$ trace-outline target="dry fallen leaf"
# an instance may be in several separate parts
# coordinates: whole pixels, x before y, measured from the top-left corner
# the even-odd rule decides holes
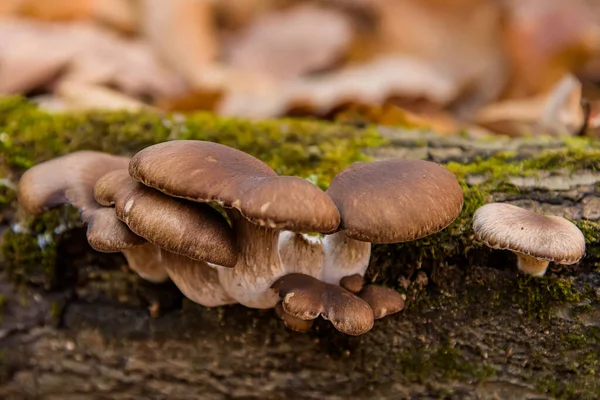
[[[149,40],[157,54],[175,71],[181,75],[192,86],[201,87],[206,84],[203,73],[206,68],[216,61],[219,50],[214,26],[212,1],[180,0],[142,0],[141,11],[141,28],[144,34]]]
[[[283,115],[291,109],[301,107],[317,115],[327,114],[335,108],[346,103],[381,105],[388,99],[393,97],[408,98],[423,98],[435,104],[443,105],[454,99],[457,94],[457,88],[454,81],[443,75],[432,66],[417,59],[400,56],[391,56],[379,58],[367,64],[349,67],[317,77],[307,77],[281,82],[279,86],[273,85],[262,91],[238,91],[234,89],[226,94],[217,111],[222,114],[252,117],[270,117]]]
[[[495,132],[515,136],[534,134],[571,135],[578,133],[583,127],[585,118],[584,111],[581,105],[581,83],[571,75],[566,75],[555,85],[549,93],[526,99],[510,99],[491,104],[479,110],[473,122]]]
[[[0,21],[0,93],[25,93],[51,83],[55,80],[65,79],[87,83],[111,85],[131,96],[165,97],[181,93],[184,87],[180,79],[160,65],[147,44],[139,40],[125,39],[108,30],[85,22],[65,23],[60,24],[27,20],[5,19]]]
[[[547,91],[565,74],[581,67],[592,55],[600,43],[600,32],[598,22],[593,19],[594,15],[582,0],[571,0],[567,2],[560,0],[504,0],[508,14],[505,30],[506,45],[513,64],[512,78],[506,92],[508,98],[523,98]]]
[[[462,89],[461,99],[455,106],[457,113],[468,115],[472,110],[497,98],[504,87],[507,77],[507,61],[501,45],[502,35],[501,23],[502,13],[496,2],[485,0],[454,0],[450,1],[432,0],[371,0],[380,19],[379,34],[378,41],[373,45],[376,51],[386,54],[396,54],[409,55],[439,69],[443,75],[454,81]]]
[[[150,107],[139,101],[114,90],[98,85],[73,81],[63,81],[56,86],[54,93],[65,109],[74,110],[118,110],[139,111]]]
[[[249,27],[238,34],[227,49],[226,63],[232,67],[268,74],[276,78],[288,79],[329,67],[342,58],[350,43],[353,33],[350,19],[339,11],[308,4],[304,4],[288,9],[269,12],[257,17]]]

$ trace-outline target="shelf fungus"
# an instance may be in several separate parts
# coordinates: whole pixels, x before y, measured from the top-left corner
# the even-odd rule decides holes
[[[491,203],[480,207],[473,215],[473,227],[476,238],[489,247],[495,249],[509,250],[517,255],[517,268],[525,274],[539,277],[545,275],[550,262],[568,265],[577,263],[584,256],[586,249],[585,238],[583,234],[573,223],[562,217],[540,214],[508,203]]]

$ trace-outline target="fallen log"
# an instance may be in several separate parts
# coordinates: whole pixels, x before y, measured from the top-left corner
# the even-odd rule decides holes
[[[443,136],[413,129],[364,127],[302,120],[244,121],[198,113],[186,117],[151,113],[117,113],[49,114],[18,98],[0,99],[0,199],[2,242],[0,297],[0,397],[10,399],[33,398],[162,399],[404,398],[511,399],[542,398],[591,399],[600,397],[600,152],[598,142],[585,138],[474,139],[461,136]],[[87,244],[76,210],[65,207],[34,218],[19,211],[14,190],[22,171],[38,162],[79,149],[101,150],[115,154],[130,154],[151,144],[175,138],[210,140],[233,146],[261,158],[280,173],[302,176],[325,188],[337,171],[360,159],[415,158],[437,161],[456,174],[466,195],[462,215],[446,230],[424,239],[401,245],[374,246],[367,280],[396,288],[407,296],[406,310],[377,321],[373,330],[359,337],[344,336],[320,319],[308,334],[288,331],[272,310],[252,310],[237,305],[210,309],[185,301],[172,284],[150,285],[125,268],[122,256],[96,253]],[[529,278],[518,273],[512,253],[489,249],[474,239],[470,218],[478,207],[496,200],[572,219],[586,236],[587,253],[580,263],[569,266],[552,265],[544,278]]]

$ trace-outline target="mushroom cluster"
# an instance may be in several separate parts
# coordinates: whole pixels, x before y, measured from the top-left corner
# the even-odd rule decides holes
[[[188,299],[208,307],[238,303],[251,308],[274,308],[287,327],[299,331],[307,331],[319,316],[330,321],[338,331],[351,335],[363,334],[372,328],[375,320],[404,309],[404,297],[393,289],[365,284],[363,278],[369,264],[372,243],[396,243],[416,240],[442,230],[457,218],[463,208],[463,193],[454,175],[435,163],[418,160],[396,160],[356,163],[337,174],[326,191],[299,177],[279,175],[265,163],[239,150],[216,143],[192,140],[175,140],[147,147],[129,158],[90,151],[75,152],[37,165],[25,172],[19,184],[19,201],[27,212],[37,214],[67,203],[80,209],[90,245],[100,252],[123,252],[131,269],[148,281],[161,282],[170,278]]]

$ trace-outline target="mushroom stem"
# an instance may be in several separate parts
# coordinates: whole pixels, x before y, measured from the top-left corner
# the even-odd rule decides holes
[[[259,226],[245,219],[237,210],[229,209],[227,211],[235,232],[238,249],[238,261],[234,268],[218,268],[219,277],[223,286],[229,295],[246,307],[257,308],[274,308],[279,299],[277,295],[270,290],[272,284],[285,273],[278,250],[278,241],[280,230]]]
[[[128,263],[129,268],[136,272],[142,278],[151,282],[158,283],[164,282],[169,279],[167,272],[162,262],[160,254],[160,248],[149,243],[147,243],[142,245],[123,250],[121,251]]]
[[[161,249],[161,256],[163,264],[169,276],[174,283],[185,296],[192,301],[206,307],[215,307],[237,303],[236,301],[226,293],[219,280],[217,269],[210,266],[206,262],[193,260],[187,257],[175,254]]]
[[[322,275],[322,270],[324,262],[324,253],[322,241],[320,237],[313,237],[300,233],[288,231],[282,231],[279,236],[278,245],[279,254],[285,269],[286,273],[300,273],[320,279]]]
[[[358,274],[362,277],[368,268],[371,252],[371,243],[356,240],[347,236],[343,230],[326,236],[323,242],[325,257],[321,280],[326,283],[337,285],[343,277]]]
[[[516,253],[517,257],[517,265],[519,270],[526,274],[538,277],[544,276],[547,270],[550,261],[544,260],[540,260],[531,256],[520,253]]]

